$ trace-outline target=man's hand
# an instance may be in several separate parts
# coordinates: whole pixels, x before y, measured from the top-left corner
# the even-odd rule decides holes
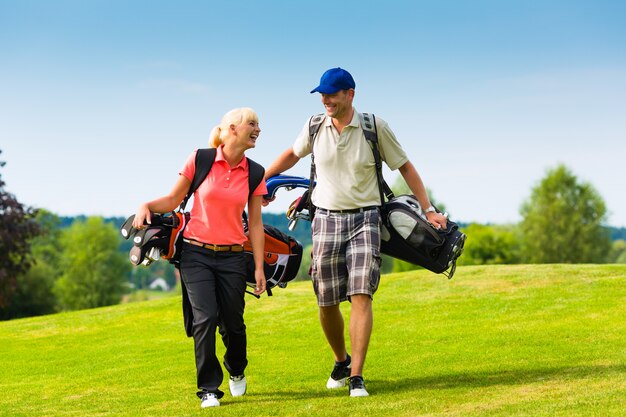
[[[426,214],[427,219],[433,226],[435,228],[439,230],[440,229],[446,230],[447,228],[447,217],[440,213],[436,212],[430,212]]]

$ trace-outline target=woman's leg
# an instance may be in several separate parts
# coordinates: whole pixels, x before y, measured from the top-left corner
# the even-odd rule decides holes
[[[199,396],[203,392],[210,392],[218,394],[218,399],[224,394],[218,389],[223,380],[223,372],[215,352],[215,335],[218,322],[218,305],[216,291],[216,277],[214,270],[215,259],[197,250],[185,248],[181,261],[181,276],[184,281],[193,312],[193,333],[197,375],[197,386],[200,391]]]
[[[230,253],[221,257],[216,286],[219,309],[219,321],[220,331],[226,350],[224,358],[224,365],[228,372],[234,376],[242,375],[248,363],[246,350],[247,346],[246,329],[244,318],[246,279],[246,262],[245,255],[241,253]]]

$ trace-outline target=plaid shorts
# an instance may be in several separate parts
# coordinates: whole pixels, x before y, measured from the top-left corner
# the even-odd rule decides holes
[[[311,267],[311,275],[319,306],[333,306],[349,299],[352,294],[368,294],[371,298],[378,287],[380,279],[380,213],[378,209],[357,213],[350,213],[346,214],[332,213],[321,209],[316,211],[312,224],[313,246],[313,257]]]

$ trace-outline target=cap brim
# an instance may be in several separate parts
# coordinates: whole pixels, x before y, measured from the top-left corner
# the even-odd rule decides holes
[[[309,93],[313,93],[318,92],[324,94],[334,94],[341,90],[338,88],[331,86],[320,85]]]

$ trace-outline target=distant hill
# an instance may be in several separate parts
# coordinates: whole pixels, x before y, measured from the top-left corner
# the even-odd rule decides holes
[[[312,241],[310,229],[310,222],[304,221],[300,221],[292,232],[288,228],[288,220],[285,214],[265,213],[264,211],[263,216],[263,220],[264,224],[270,225],[275,227],[298,240],[304,247],[310,245]],[[81,215],[80,216],[70,217],[60,217],[61,222],[60,227],[69,227],[75,220],[85,220],[87,216]],[[104,219],[104,221],[113,224],[118,230],[126,219],[122,217],[109,217]],[[130,249],[130,244],[129,247],[124,249]]]
[[[610,232],[611,234],[611,238],[613,241],[618,240],[625,240],[626,242],[626,228],[622,227],[620,228],[609,227]]]

